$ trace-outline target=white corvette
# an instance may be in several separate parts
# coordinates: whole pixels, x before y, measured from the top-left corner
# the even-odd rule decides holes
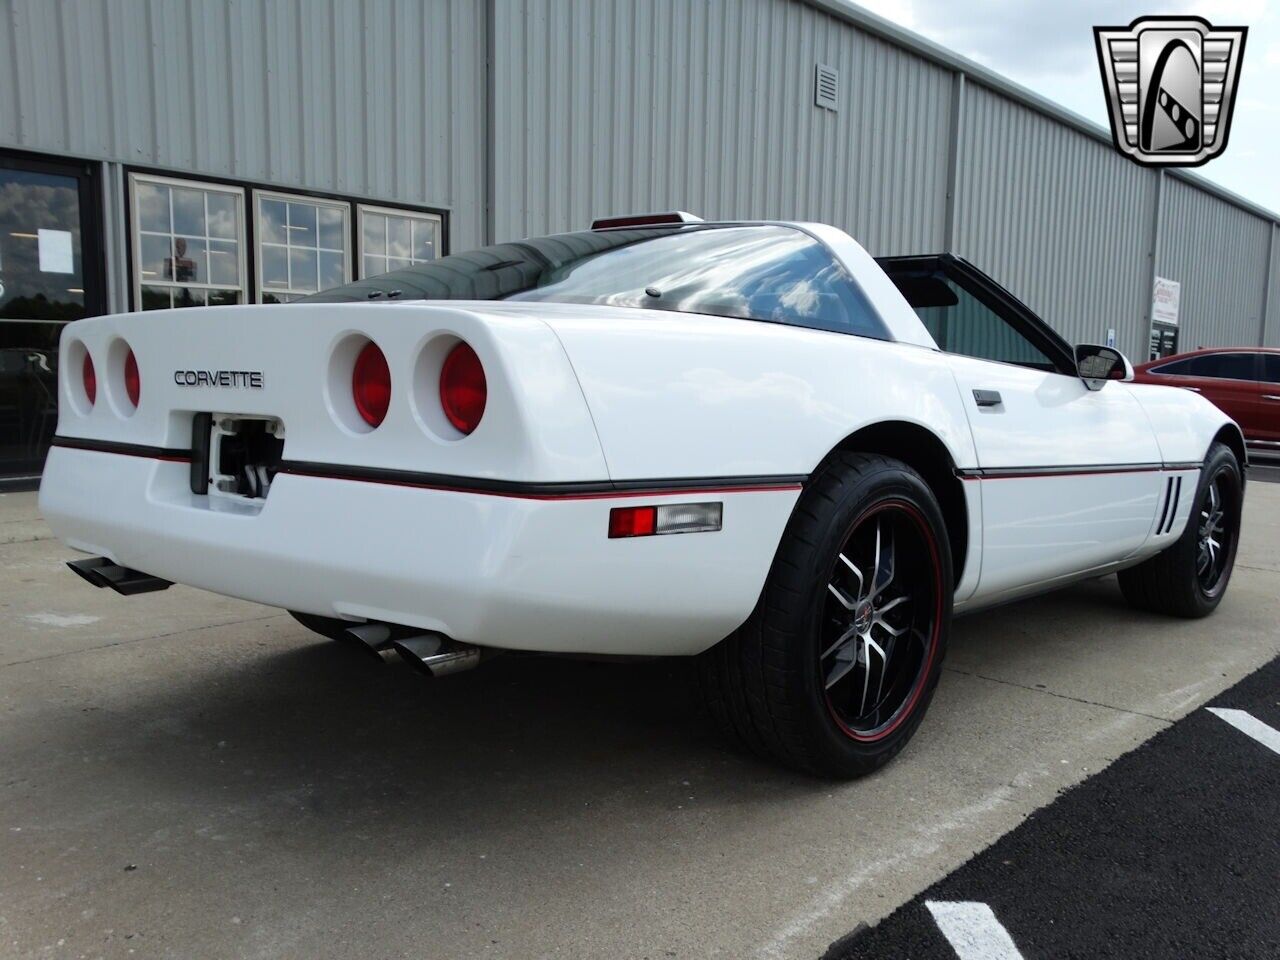
[[[180,583],[285,608],[317,632],[399,652],[436,674],[463,668],[500,648],[615,655],[697,655],[711,714],[746,744],[805,770],[841,777],[869,772],[896,754],[918,726],[937,682],[952,615],[1116,570],[1131,602],[1181,616],[1205,616],[1220,602],[1232,571],[1242,507],[1245,455],[1241,431],[1213,405],[1189,391],[1132,384],[1129,362],[1108,347],[1070,347],[1017,300],[966,263],[949,255],[876,261],[838,228],[802,223],[705,223],[674,214],[600,221],[590,231],[496,245],[351,284],[287,306],[237,306],[108,316],[69,324],[60,343],[60,422],[39,495],[44,516],[67,545],[95,556],[71,564],[88,581],[129,594]]]

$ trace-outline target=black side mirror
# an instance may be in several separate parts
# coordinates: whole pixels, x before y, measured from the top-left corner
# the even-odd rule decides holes
[[[1090,390],[1098,390],[1109,380],[1130,381],[1134,380],[1134,370],[1129,361],[1116,349],[1104,346],[1085,344],[1075,346],[1075,357],[1078,375]]]

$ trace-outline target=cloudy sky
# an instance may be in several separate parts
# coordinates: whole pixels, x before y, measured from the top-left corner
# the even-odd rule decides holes
[[[1197,170],[1201,175],[1267,208],[1280,213],[1280,49],[1280,0],[1171,0],[1167,3],[1087,0],[965,0],[855,0],[873,12],[968,57],[1105,127],[1108,123],[1092,33],[1093,25],[1125,25],[1140,15],[1194,13],[1216,25],[1249,27],[1230,139],[1225,153]]]

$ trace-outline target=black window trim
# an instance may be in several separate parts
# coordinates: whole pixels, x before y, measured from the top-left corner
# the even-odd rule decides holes
[[[953,254],[935,254],[877,258],[877,262],[888,274],[894,269],[940,271],[956,282],[1008,324],[1017,333],[1042,352],[1054,365],[1054,372],[1074,378],[1079,377],[1073,350],[1069,343],[1024,303],[989,276],[964,259]],[[979,360],[1030,369],[1027,365],[981,357],[971,357]]]

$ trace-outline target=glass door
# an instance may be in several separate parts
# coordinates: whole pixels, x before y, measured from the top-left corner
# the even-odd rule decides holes
[[[62,328],[70,321],[104,312],[96,168],[90,165],[0,154],[0,486],[38,477],[56,426],[58,343]]]

